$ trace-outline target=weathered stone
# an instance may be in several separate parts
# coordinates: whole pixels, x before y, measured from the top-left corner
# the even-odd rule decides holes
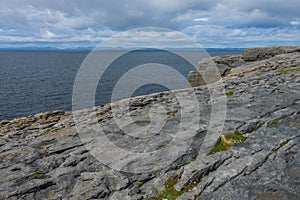
[[[188,80],[191,86],[194,87],[201,85],[205,85],[206,84],[201,75],[197,70],[193,70],[195,71],[190,71],[188,77],[189,80]]]
[[[244,60],[247,61],[256,61],[261,60],[268,59],[275,56],[276,55],[289,53],[298,52],[300,51],[300,47],[286,46],[281,46],[277,47],[273,47],[257,48],[249,48],[243,51],[242,55]]]
[[[5,125],[11,122],[10,120],[4,120],[0,122],[0,125]]]
[[[278,55],[296,52],[300,52],[300,47],[292,46],[280,46],[278,47],[252,48],[245,49],[241,55],[218,56],[210,58],[206,58],[200,61],[198,65],[198,71],[191,71],[189,75],[189,81],[192,87],[194,87],[209,84],[219,80],[222,77],[226,76],[228,73],[238,75],[236,76],[241,76],[241,73],[233,69],[237,67],[251,65],[251,61],[258,61],[268,59]],[[276,61],[271,65],[275,71],[277,69],[276,65],[279,64],[282,66],[285,65],[285,67],[289,66],[285,59],[281,61]],[[270,65],[270,63],[263,63],[266,65]]]
[[[222,64],[230,68],[232,68],[240,66],[245,64],[245,60],[243,59],[241,55],[230,55],[226,56],[220,56],[212,57],[212,59],[217,66],[221,65]]]
[[[129,195],[131,196],[135,195],[141,192],[139,187],[137,186],[135,186],[130,190]]]
[[[148,199],[160,194],[167,179],[179,179],[176,188],[180,189],[193,180],[196,186],[190,191],[183,194],[179,199],[194,199],[195,195],[200,199],[271,199],[275,198],[288,199],[299,199],[300,189],[299,184],[300,160],[300,71],[300,54],[295,48],[276,55],[264,53],[264,60],[247,62],[239,55],[213,58],[223,79],[225,93],[218,93],[217,98],[212,98],[206,86],[162,93],[127,99],[115,103],[79,111],[82,121],[82,129],[76,129],[80,123],[75,125],[72,113],[60,111],[48,112],[9,121],[0,122],[0,199]],[[216,106],[214,111],[220,114],[223,108],[216,101],[227,98],[227,104],[225,123],[222,131],[225,135],[236,130],[248,137],[245,142],[236,144],[224,152],[208,155],[199,150],[204,146],[210,151],[218,138],[206,140],[207,144],[203,144],[203,140],[211,137],[207,133],[212,114],[212,105]],[[123,171],[112,170],[108,167],[110,163],[102,163],[93,156],[87,147],[94,144],[93,131],[87,128],[99,125],[111,143],[125,150],[138,153],[134,159],[114,160]],[[143,157],[142,153],[157,151],[170,143],[176,135],[184,140],[172,141],[185,151],[179,151],[177,159],[169,163],[164,153],[155,157]],[[202,81],[210,84],[212,90],[217,87],[215,76],[208,77],[212,64],[207,60],[202,62],[200,69]],[[124,116],[126,111],[122,106],[128,102],[132,123],[117,124],[115,118]],[[160,119],[166,119],[163,131],[153,134],[152,129],[146,129],[149,122],[160,124]],[[195,105],[189,104],[180,105],[178,98],[188,99],[195,93],[199,104],[199,116]],[[128,173],[128,169],[140,171],[150,169],[154,169],[145,173]],[[108,160],[118,155],[112,151]],[[139,125],[139,129],[132,128],[134,123]],[[190,134],[190,129],[196,129],[195,134]],[[158,162],[163,167],[156,170]],[[182,108],[188,115],[182,115]],[[116,116],[111,111],[116,108]],[[182,130],[177,129],[182,122]],[[82,134],[91,138],[81,138]],[[200,117],[199,121],[195,121],[196,116]],[[78,136],[77,130],[82,130]],[[136,165],[144,162],[146,165]],[[158,103],[164,107],[156,106]],[[139,133],[144,136],[139,138]]]

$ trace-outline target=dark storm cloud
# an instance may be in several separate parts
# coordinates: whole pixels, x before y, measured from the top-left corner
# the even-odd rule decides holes
[[[248,36],[247,40],[255,39],[259,44],[263,38],[255,35],[257,31],[261,36],[266,35],[272,30],[274,30],[273,41],[284,40],[278,36],[286,35],[289,42],[300,42],[299,36],[300,16],[299,12],[300,4],[300,0],[254,0],[250,1],[232,0],[206,0],[202,1],[196,0],[129,0],[125,1],[119,0],[102,1],[96,0],[83,1],[81,0],[54,0],[50,1],[30,0],[26,1],[22,0],[12,0],[8,1],[0,0],[0,44],[16,44],[19,42],[31,44],[35,42],[54,42],[62,47],[67,46],[71,46],[77,42],[81,44],[94,44],[120,31],[136,28],[153,26],[169,28],[183,32],[196,39],[202,39],[230,42],[230,40],[236,40]],[[206,33],[202,32],[206,29]]]

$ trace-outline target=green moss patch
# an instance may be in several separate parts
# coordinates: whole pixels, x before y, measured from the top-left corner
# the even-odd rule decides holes
[[[280,144],[279,146],[280,148],[286,145],[291,139],[288,139],[283,142],[281,143]]]
[[[38,136],[46,135],[47,134],[58,131],[64,128],[61,128],[63,127],[59,128],[48,129],[39,134]]]
[[[226,135],[222,134],[219,140],[219,141],[214,147],[209,154],[210,155],[218,152],[225,151],[232,146],[237,143],[244,142],[247,138],[248,137],[244,137],[237,129],[236,131]]]
[[[225,94],[227,95],[225,96],[230,97],[234,95],[234,91],[230,91]]]
[[[168,179],[165,184],[164,190],[159,193],[158,197],[151,197],[150,200],[163,200],[161,199],[175,200],[183,194],[190,191],[193,187],[195,187],[197,183],[192,181],[186,185],[185,185],[183,189],[179,191],[175,189],[174,185],[178,182],[178,178],[171,178],[173,179]]]
[[[277,120],[273,120],[271,123],[271,125],[275,125],[279,123],[279,120],[275,119]]]
[[[135,186],[141,186],[143,183],[144,182],[136,181],[132,184]]]
[[[45,173],[41,171],[37,172],[36,172],[31,175],[32,178],[38,178],[44,175]]]
[[[281,74],[286,74],[290,72],[295,72],[300,71],[300,67],[296,68],[292,68],[281,70],[276,71],[279,72]]]

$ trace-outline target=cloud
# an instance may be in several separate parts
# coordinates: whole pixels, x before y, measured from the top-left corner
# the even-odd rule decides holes
[[[203,36],[207,39],[206,43],[212,45],[215,40],[214,47],[221,44],[239,44],[243,46],[259,44],[263,43],[263,38],[271,32],[275,30],[276,35],[270,35],[272,39],[266,38],[268,44],[272,42],[277,43],[292,42],[299,45],[298,37],[300,28],[299,23],[300,13],[299,15],[300,0],[254,0],[250,1],[230,0],[131,0],[124,1],[116,0],[107,1],[89,0],[88,2],[79,0],[67,0],[63,1],[55,0],[50,1],[30,0],[26,1],[20,0],[9,0],[11,1],[0,0],[0,46],[19,43],[23,45],[27,43],[31,45],[44,43],[48,45],[65,46],[95,45],[100,42],[116,33],[133,28],[152,27],[162,27],[182,31],[193,38],[202,40]]]
[[[227,27],[219,25],[201,25],[199,26],[192,26],[185,28],[182,32],[193,37],[197,41],[205,47],[233,47],[237,48],[242,47],[267,46],[276,45],[295,45],[300,44],[300,36],[298,28],[294,28],[286,27],[287,28],[277,27],[270,28],[268,27],[255,27],[249,28],[239,27],[241,28],[233,27]]]
[[[209,21],[208,18],[197,18],[195,19],[194,20],[194,21],[198,21],[207,22]]]
[[[295,26],[300,25],[300,20],[293,20],[295,21],[291,21],[290,24]]]

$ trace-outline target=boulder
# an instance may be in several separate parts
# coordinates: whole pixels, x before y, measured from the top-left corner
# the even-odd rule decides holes
[[[190,71],[188,76],[188,80],[191,86],[191,87],[195,87],[201,85],[205,85],[205,81],[204,81],[202,76],[199,71],[195,70],[191,71]]]

